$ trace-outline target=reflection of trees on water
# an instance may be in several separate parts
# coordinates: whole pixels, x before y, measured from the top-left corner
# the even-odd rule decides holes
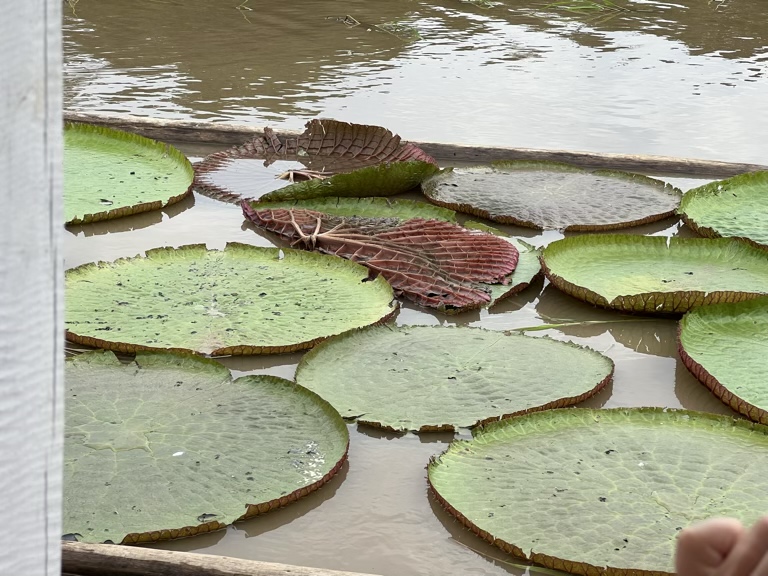
[[[115,71],[114,83],[119,85],[121,69],[141,78],[140,86],[123,77],[125,89],[140,97],[147,77],[177,77],[177,86],[165,86],[169,90],[183,88],[173,99],[191,109],[205,108],[206,103],[226,106],[228,91],[239,105],[248,104],[277,108],[281,114],[290,114],[296,100],[305,103],[331,96],[350,77],[359,76],[364,85],[364,73],[392,67],[391,60],[407,52],[409,42],[373,27],[390,22],[416,22],[429,26],[443,12],[405,0],[372,3],[317,0],[308,5],[291,2],[243,3],[254,10],[237,10],[238,3],[211,2],[207,0],[163,1],[134,4],[129,9],[115,0],[83,0],[77,4],[76,16],[65,10],[65,55],[70,67],[68,94],[78,93],[78,85],[91,81],[108,67]],[[482,25],[462,18],[465,35]],[[351,26],[344,22],[345,10],[360,24]],[[163,81],[154,80],[161,90]]]
[[[676,357],[676,339],[677,321],[673,319],[659,319],[621,314],[617,312],[591,306],[564,294],[549,283],[542,293],[536,305],[536,311],[544,322],[554,324],[574,322],[599,322],[592,324],[586,324],[558,327],[557,330],[567,335],[583,338],[593,337],[607,332],[619,343],[630,349],[643,354],[665,357]]]
[[[604,32],[642,32],[681,42],[687,46],[691,54],[714,54],[726,58],[749,58],[763,54],[764,62],[768,43],[768,3],[763,0],[742,0],[727,2],[696,0],[679,0],[675,2],[616,0],[616,4],[627,11],[599,11],[589,10],[579,13],[551,7],[545,8],[547,1],[534,8],[528,0],[506,0],[506,6],[509,12],[508,20],[521,24],[521,14],[527,14],[526,25],[536,29],[557,31],[581,45],[602,50],[617,50],[605,37]],[[591,2],[573,2],[582,6]]]
[[[510,0],[486,10],[457,0],[435,2],[392,0],[378,2],[314,0],[309,4],[290,2],[255,3],[163,0],[126,6],[116,0],[83,0],[77,3],[76,17],[69,8],[65,10],[66,95],[76,104],[105,94],[134,108],[151,108],[161,94],[164,109],[185,114],[191,110],[215,112],[246,107],[266,109],[277,118],[310,112],[314,102],[373,87],[386,92],[380,71],[395,68],[395,60],[414,58],[440,60],[450,53],[453,62],[465,52],[488,63],[505,62],[516,68],[519,61],[552,50],[548,45],[530,46],[512,41],[508,26],[566,36],[579,44],[600,51],[617,51],[607,33],[620,31],[649,33],[685,43],[692,53],[713,53],[729,59],[754,56],[768,47],[768,4],[762,0],[743,0],[721,7],[698,0],[680,0],[674,4],[621,0],[630,9],[605,18],[593,13],[577,14],[541,4],[534,7],[526,0]],[[375,28],[391,21],[416,25],[424,39],[414,41],[404,40]],[[238,4],[253,10],[238,9]]]

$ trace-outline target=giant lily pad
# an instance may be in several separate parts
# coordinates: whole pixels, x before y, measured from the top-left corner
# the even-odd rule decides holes
[[[679,210],[686,224],[702,235],[708,237],[735,237],[768,248],[768,170],[743,174],[724,180],[707,184],[689,191],[685,194]]]
[[[733,409],[753,420],[768,425],[768,368],[764,357],[768,348],[768,299],[761,298],[735,304],[723,304],[696,308],[683,317],[679,330],[679,353],[686,367],[719,398]]]
[[[87,264],[66,272],[66,323],[68,340],[107,349],[127,352],[143,349],[176,349],[216,355],[276,353],[306,349],[325,338],[351,329],[386,320],[396,312],[392,289],[382,277],[368,282],[368,269],[342,259],[300,251],[263,248],[239,244],[229,244],[224,251],[206,250],[205,246],[185,246],[177,249],[163,248],[148,251],[146,256],[118,260],[112,263]]]
[[[84,124],[67,123],[64,132],[64,208],[66,224],[80,224],[110,219],[158,209],[180,201],[190,193],[194,174],[191,164],[184,155],[172,146],[122,131]]]
[[[272,209],[298,209],[315,211],[342,217],[377,218],[396,218],[401,221],[416,218],[441,220],[448,222],[456,222],[456,215],[454,211],[439,207],[428,203],[405,199],[392,200],[387,198],[374,197],[351,198],[347,197],[320,197],[303,200],[269,201],[249,202],[249,206],[255,210]]]
[[[353,124],[331,120],[312,120],[306,124],[306,130],[298,137],[280,139],[271,129],[266,128],[263,135],[244,144],[208,156],[195,166],[195,185],[198,190],[217,199],[233,201],[260,197],[271,200],[300,199],[327,196],[387,196],[404,192],[415,187],[438,170],[434,159],[412,144],[402,143],[399,137],[383,127]]]
[[[413,430],[420,431],[450,430],[472,426],[525,412],[572,405],[600,391],[612,378],[613,362],[593,350],[554,340],[464,327],[458,328],[435,326],[378,326],[351,332],[325,342],[303,357],[297,369],[296,381],[327,399],[345,418],[355,418],[362,423],[397,431]],[[548,358],[546,365],[542,365],[541,358]]]
[[[633,576],[672,574],[674,549],[679,530],[711,516],[733,516],[750,525],[768,509],[768,427],[705,413],[646,408],[603,410],[572,409],[544,411],[494,423],[478,432],[472,441],[454,442],[445,453],[428,465],[428,480],[439,501],[473,532],[511,554],[551,568],[582,575]]]
[[[636,174],[606,170],[590,171],[563,163],[536,161],[505,161],[477,167],[448,169],[423,182],[422,188],[427,197],[436,204],[503,223],[514,224],[539,229],[553,229],[573,231],[589,231],[618,229],[657,221],[673,215],[683,193],[664,182]]]
[[[743,301],[768,293],[768,259],[765,252],[741,242],[727,239],[674,238],[625,235],[583,235],[553,242],[543,251],[542,262],[546,276],[556,287],[575,297],[595,305],[631,312],[658,314],[678,314],[703,304]]]
[[[484,232],[466,229],[455,224],[438,220],[411,219],[404,222],[396,218],[342,218],[310,210],[296,209],[255,209],[245,200],[242,204],[244,215],[257,226],[277,234],[293,246],[297,245],[350,259],[361,263],[390,282],[398,296],[402,295],[421,305],[449,312],[478,308],[491,302],[492,296],[488,287],[481,284],[508,283],[507,277],[515,269],[519,253],[509,242]]]
[[[189,355],[154,352],[138,353],[134,362],[123,364],[111,352],[97,351],[77,356],[66,361],[66,397],[63,531],[87,542],[137,543],[184,537],[219,529],[228,524],[283,506],[319,488],[340,468],[347,456],[348,432],[343,420],[325,400],[292,382],[272,376],[248,376],[232,381],[228,370],[217,362]]]

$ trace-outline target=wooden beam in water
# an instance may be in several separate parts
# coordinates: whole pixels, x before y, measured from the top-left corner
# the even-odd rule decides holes
[[[62,542],[62,575],[81,576],[371,576],[364,574],[256,561],[220,556],[128,546],[101,544],[89,544],[74,542]]]
[[[728,162],[661,156],[620,154],[504,147],[486,147],[444,143],[412,142],[439,161],[456,164],[467,163],[486,163],[498,160],[543,160],[564,162],[590,169],[603,168],[645,173],[708,178],[723,178],[746,172],[768,169],[767,165]],[[158,119],[126,115],[114,116],[87,113],[65,112],[65,120],[95,124],[125,130],[162,141],[177,142],[237,145],[264,133],[260,129],[240,124]],[[295,137],[300,133],[295,131],[278,132],[278,137]]]

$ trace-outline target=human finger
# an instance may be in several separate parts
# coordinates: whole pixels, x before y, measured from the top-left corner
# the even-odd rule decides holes
[[[675,562],[678,576],[710,576],[719,575],[719,569],[733,548],[745,534],[745,529],[739,520],[731,518],[713,518],[682,530],[678,538]]]
[[[768,567],[764,561],[768,555],[768,515],[759,520],[747,531],[741,536],[723,562],[719,576],[768,576]],[[764,570],[759,572],[756,570]]]

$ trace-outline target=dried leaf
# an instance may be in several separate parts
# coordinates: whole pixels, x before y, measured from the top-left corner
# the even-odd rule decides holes
[[[505,240],[484,232],[466,229],[455,224],[436,220],[412,219],[405,222],[388,218],[343,218],[310,210],[294,209],[256,209],[244,201],[242,207],[245,216],[259,227],[278,234],[293,246],[340,256],[360,263],[382,276],[391,284],[397,295],[401,295],[420,305],[447,311],[457,311],[482,307],[492,301],[489,288],[480,284],[507,283],[506,276],[515,270],[518,259],[518,250]]]

